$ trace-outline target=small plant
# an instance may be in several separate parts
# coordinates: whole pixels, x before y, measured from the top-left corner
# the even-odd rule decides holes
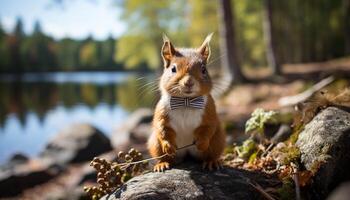
[[[278,114],[274,111],[264,111],[264,110],[260,108],[256,108],[258,109],[255,109],[251,116],[251,118],[246,122],[245,127],[245,132],[248,133],[252,132],[254,133],[256,132],[263,135],[264,131],[265,124],[270,122],[271,123],[276,121],[276,114]]]
[[[257,149],[256,145],[257,146],[253,139],[246,139],[241,146],[239,146],[235,147],[235,151],[237,152],[238,157],[243,159],[246,160],[250,159],[250,156],[255,153]]]
[[[143,154],[132,148],[126,153],[122,152],[122,151],[118,153],[117,160],[116,162],[111,162],[101,158],[96,157],[91,161],[90,165],[94,167],[97,172],[97,180],[98,186],[85,186],[84,191],[94,200],[98,199],[107,194],[112,192],[119,187],[124,183],[134,176],[138,175],[144,171],[148,168],[148,164],[147,160],[143,160]]]

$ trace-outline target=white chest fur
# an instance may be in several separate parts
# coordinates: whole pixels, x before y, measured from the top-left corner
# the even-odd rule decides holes
[[[199,127],[202,121],[204,110],[200,109],[185,107],[179,108],[174,110],[170,110],[170,96],[165,96],[163,95],[161,100],[164,106],[166,106],[169,110],[168,114],[169,120],[170,125],[176,133],[176,143],[178,148],[194,143],[194,130]],[[184,149],[177,152],[177,156],[182,157],[186,152],[190,152],[194,157],[196,154],[196,150],[195,146],[190,148]],[[204,100],[205,105],[208,99],[205,95]]]

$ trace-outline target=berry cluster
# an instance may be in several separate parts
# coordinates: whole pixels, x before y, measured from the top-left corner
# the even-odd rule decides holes
[[[90,165],[96,169],[97,173],[97,180],[98,186],[88,186],[84,187],[84,191],[94,200],[100,198],[106,194],[113,192],[114,190],[118,188],[124,183],[134,176],[138,175],[144,171],[148,168],[148,162],[143,159],[143,154],[133,148],[126,153],[122,151],[118,153],[117,160],[116,162],[110,162],[105,159],[100,158],[96,157],[91,161]]]

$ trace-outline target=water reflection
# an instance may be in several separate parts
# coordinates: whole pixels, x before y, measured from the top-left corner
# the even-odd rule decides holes
[[[84,122],[89,123],[102,130],[105,134],[110,134],[113,128],[119,124],[129,113],[139,107],[148,107],[153,105],[155,101],[155,93],[150,91],[152,86],[147,86],[141,89],[141,86],[152,80],[152,76],[146,76],[140,81],[139,77],[144,75],[129,74],[105,73],[106,79],[103,79],[103,73],[77,74],[76,79],[71,74],[69,78],[51,79],[47,77],[41,79],[21,80],[23,81],[4,80],[0,82],[0,162],[4,162],[13,152],[23,152],[28,155],[37,155],[44,146],[48,139],[60,130],[70,124]],[[51,77],[59,77],[63,75],[51,75]],[[118,80],[112,79],[111,77],[117,78]]]

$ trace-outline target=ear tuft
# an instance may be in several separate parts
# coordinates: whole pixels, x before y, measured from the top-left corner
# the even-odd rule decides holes
[[[164,33],[163,34],[162,36],[164,44],[165,42],[170,41],[170,40],[166,34]]]
[[[210,33],[205,39],[204,41],[198,50],[201,55],[207,60],[209,59],[211,51],[210,50],[210,46],[209,44],[212,38],[213,34],[214,33]]]
[[[174,47],[168,37],[164,34],[163,35],[163,45],[161,50],[161,54],[164,62],[164,66],[167,67],[169,66],[170,62],[170,61],[175,54],[176,52]]]
[[[207,43],[209,45],[210,42],[214,33],[213,32],[208,35],[207,36],[204,41],[203,43]]]

